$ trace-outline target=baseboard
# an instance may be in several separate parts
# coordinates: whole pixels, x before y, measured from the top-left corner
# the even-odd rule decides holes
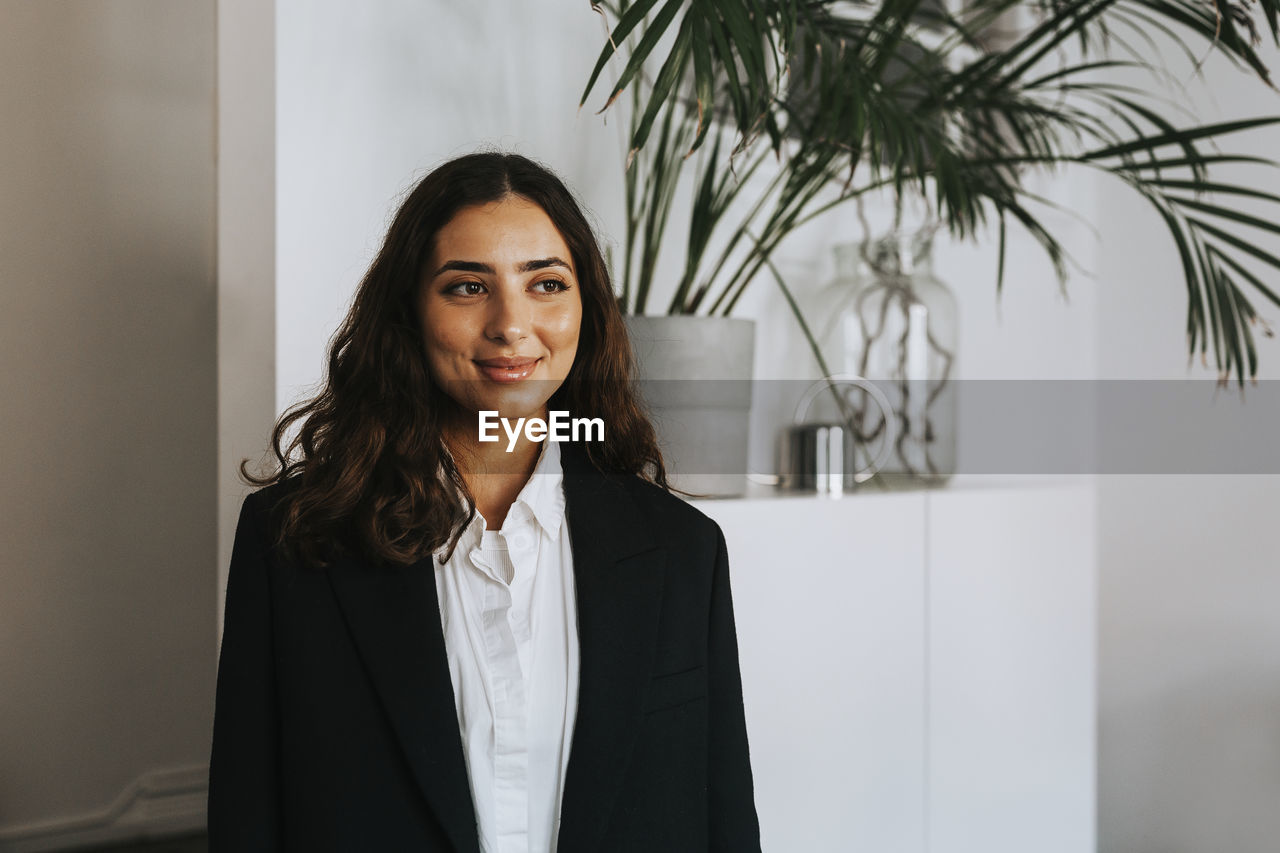
[[[101,810],[80,815],[11,827],[0,827],[0,853],[44,853],[91,845],[152,839],[204,829],[206,822],[208,764],[150,771],[132,781],[111,804]]]

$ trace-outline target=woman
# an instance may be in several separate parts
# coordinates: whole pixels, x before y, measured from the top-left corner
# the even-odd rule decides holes
[[[211,851],[560,851],[733,851],[759,850],[724,537],[714,522],[670,493],[654,435],[632,392],[630,350],[599,248],[572,196],[552,173],[520,156],[484,153],[453,159],[424,178],[402,204],[332,346],[326,387],[314,400],[284,413],[272,434],[279,473],[247,481],[265,487],[247,497],[240,515],[228,582],[210,769],[209,826]],[[510,425],[554,412],[600,420],[605,428],[575,442],[540,441]],[[498,441],[480,440],[481,412],[507,419]],[[304,417],[287,453],[281,450],[284,431]]]

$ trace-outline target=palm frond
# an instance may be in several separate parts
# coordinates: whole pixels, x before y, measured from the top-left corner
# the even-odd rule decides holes
[[[1197,123],[1179,100],[1128,80],[1139,71],[1176,88],[1177,82],[1151,49],[1158,34],[1196,63],[1215,50],[1270,86],[1269,72],[1256,51],[1264,29],[1280,45],[1279,0],[974,0],[953,11],[915,0],[883,0],[856,16],[834,0],[637,0],[612,7],[614,26],[583,92],[584,104],[614,54],[626,52],[605,108],[631,87],[632,120],[629,149],[640,177],[628,172],[628,246],[623,294],[633,308],[644,307],[682,169],[692,169],[691,215],[684,268],[668,310],[728,314],[789,234],[814,217],[875,190],[922,197],[955,239],[974,239],[991,226],[998,228],[997,294],[1004,288],[1008,226],[1020,225],[1045,252],[1063,284],[1070,257],[1035,207],[1046,201],[1025,190],[1029,170],[1080,168],[1109,173],[1148,201],[1174,240],[1188,292],[1188,348],[1206,358],[1210,344],[1220,373],[1256,371],[1252,329],[1262,322],[1248,297],[1250,290],[1277,307],[1276,293],[1248,268],[1252,262],[1280,269],[1280,259],[1236,233],[1244,227],[1280,236],[1279,217],[1244,212],[1217,199],[1233,198],[1267,206],[1280,203],[1261,181],[1228,183],[1211,176],[1222,165],[1280,169],[1276,161],[1219,150],[1224,138],[1279,123],[1280,116]],[[1006,45],[988,51],[984,33],[994,20],[1021,6],[1035,9],[1039,19]],[[753,199],[744,199],[741,190],[773,155],[780,168]]]

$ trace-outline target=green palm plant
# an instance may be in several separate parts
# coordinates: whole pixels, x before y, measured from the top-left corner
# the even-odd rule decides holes
[[[1269,171],[1280,165],[1269,159],[1220,152],[1216,144],[1231,133],[1280,122],[1280,116],[1227,122],[1178,124],[1168,113],[1178,106],[1154,87],[1132,86],[1110,78],[1132,71],[1167,74],[1150,34],[1158,31],[1198,63],[1212,49],[1272,85],[1258,52],[1262,25],[1280,45],[1279,1],[1187,0],[971,0],[956,12],[919,0],[883,0],[878,7],[826,0],[626,0],[604,11],[613,26],[581,98],[585,104],[615,53],[625,58],[604,107],[630,94],[629,153],[626,172],[627,228],[620,275],[622,307],[636,314],[649,310],[656,262],[682,174],[694,189],[684,268],[666,312],[729,315],[752,280],[768,272],[792,299],[771,259],[778,246],[797,227],[838,205],[887,189],[899,201],[914,193],[956,239],[973,239],[994,227],[999,239],[997,294],[1003,288],[1006,234],[1011,219],[1033,236],[1049,257],[1064,288],[1067,254],[1039,211],[1047,202],[1026,187],[1025,175],[1032,169],[1089,168],[1108,173],[1147,200],[1168,230],[1180,258],[1188,295],[1187,346],[1206,364],[1211,347],[1220,381],[1257,376],[1255,329],[1274,335],[1250,298],[1280,303],[1266,276],[1280,269],[1280,258],[1254,244],[1245,228],[1280,235],[1276,220],[1238,210],[1233,202],[1280,204],[1263,180],[1230,184],[1210,176],[1211,168],[1232,164]],[[1037,20],[1005,46],[986,47],[991,23],[1021,6]],[[764,188],[747,197],[743,190],[769,160]]]

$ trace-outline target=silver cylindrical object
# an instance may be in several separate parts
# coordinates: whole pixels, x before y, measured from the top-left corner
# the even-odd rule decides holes
[[[867,456],[867,448],[858,448],[856,431],[846,424],[826,422],[807,422],[809,407],[820,392],[845,387],[857,388],[869,395],[884,415],[892,411],[884,393],[872,383],[860,377],[848,375],[837,375],[815,382],[802,397],[796,408],[794,424],[782,432],[779,456],[779,485],[783,488],[837,496],[853,490],[861,483],[875,475],[892,449],[894,432],[893,423],[889,421],[878,455],[864,467],[860,458]]]
[[[855,475],[857,471],[852,435],[848,429],[838,424],[811,423],[791,426],[785,430],[781,449],[780,484],[783,488],[816,492],[823,494],[838,495],[856,488]]]

